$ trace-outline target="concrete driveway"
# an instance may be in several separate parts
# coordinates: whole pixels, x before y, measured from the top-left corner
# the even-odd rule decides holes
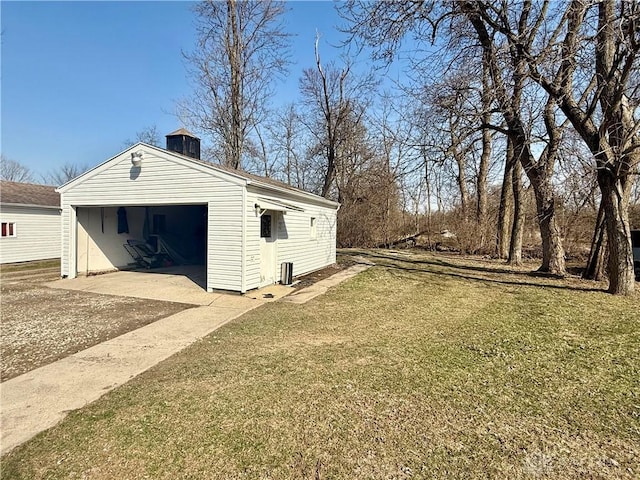
[[[227,296],[242,297],[238,294],[227,292],[208,292],[204,289],[205,281],[204,266],[182,266],[145,271],[121,271],[92,276],[58,280],[45,285],[51,288],[77,290],[96,293],[184,303],[201,306],[214,306]],[[273,301],[291,292],[291,287],[275,285],[266,290],[259,290],[251,293],[251,298],[259,297],[263,299]]]

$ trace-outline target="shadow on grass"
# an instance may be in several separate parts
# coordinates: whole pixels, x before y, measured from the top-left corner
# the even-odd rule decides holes
[[[452,263],[438,258],[428,259],[414,259],[403,256],[388,255],[380,252],[358,251],[356,255],[378,261],[375,265],[386,268],[416,273],[427,273],[480,282],[484,282],[503,285],[540,287],[561,290],[592,292],[606,292],[606,289],[595,286],[591,287],[586,287],[563,284],[540,283],[532,281],[511,281],[490,277],[500,275],[506,275],[537,278],[551,280],[562,280],[562,277],[538,271],[522,272],[499,267],[486,267]],[[487,274],[491,276],[475,276],[470,272],[478,272]],[[416,267],[401,266],[399,263],[415,265]],[[455,271],[447,271],[443,269],[450,269]],[[439,269],[429,267],[441,267]],[[385,263],[380,263],[381,259]]]

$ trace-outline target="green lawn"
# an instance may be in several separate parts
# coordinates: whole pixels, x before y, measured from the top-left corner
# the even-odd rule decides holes
[[[246,315],[63,421],[2,459],[2,478],[96,478],[101,479],[184,478],[309,479],[501,478],[638,478],[640,471],[640,296],[621,299],[593,289],[593,284],[579,281],[546,279],[511,270],[498,263],[421,254],[395,256],[383,251],[371,253],[378,265],[303,306],[273,302]]]

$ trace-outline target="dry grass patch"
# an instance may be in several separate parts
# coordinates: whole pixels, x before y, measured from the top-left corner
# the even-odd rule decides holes
[[[6,264],[0,265],[0,273],[4,274],[9,273],[30,271],[33,270],[56,269],[58,270],[58,274],[59,276],[60,263],[60,259],[51,259],[49,260],[43,260],[26,262],[22,262]]]
[[[640,331],[639,298],[618,298],[561,280],[532,277],[491,263],[482,271],[456,259],[423,254],[386,255],[377,251],[377,266],[303,306],[275,302],[255,310],[82,410],[70,414],[65,421],[2,458],[2,478],[496,478],[638,478],[640,451]]]
[[[2,325],[0,337],[0,380],[4,381],[145,325],[191,307],[184,304],[48,288],[38,282],[54,280],[59,273],[41,273],[40,267],[32,268],[36,264],[27,264],[13,272],[20,277],[7,274],[4,269],[0,288]]]

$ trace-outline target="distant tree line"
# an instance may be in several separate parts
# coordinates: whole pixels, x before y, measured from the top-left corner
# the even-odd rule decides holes
[[[314,45],[315,63],[300,71],[300,101],[272,110],[270,100],[275,82],[288,72],[290,39],[283,26],[287,4],[273,1],[207,0],[196,5],[198,45],[184,56],[195,93],[178,104],[180,119],[206,141],[205,159],[270,177],[340,202],[338,233],[339,246],[386,246],[421,243],[430,248],[453,247],[462,252],[490,255],[518,265],[526,254],[540,259],[539,271],[560,276],[567,275],[566,258],[583,259],[587,278],[608,277],[610,293],[631,294],[635,287],[630,230],[640,227],[640,136],[639,93],[640,3],[617,0],[521,0],[517,2],[469,1],[379,1],[349,0],[338,5],[349,39],[339,61],[323,62],[318,36]],[[381,88],[379,69],[363,74],[350,51],[369,53],[376,66],[390,65],[401,53],[410,58],[405,76],[392,90]],[[146,129],[138,134],[153,144],[159,139],[156,130]]]
[[[282,27],[284,4],[277,2],[202,2],[197,8],[200,42],[195,52],[187,56],[197,92],[183,111],[185,121],[214,141],[217,161],[272,177],[341,202],[338,237],[341,246],[390,245],[424,236],[434,240],[441,229],[453,231],[460,251],[494,255],[516,265],[537,244],[541,271],[560,276],[567,274],[566,256],[584,254],[589,262],[585,274],[592,279],[608,274],[610,293],[631,294],[635,286],[630,231],[640,227],[638,172],[640,161],[638,52],[640,48],[640,3],[616,0],[551,2],[547,0],[522,0],[518,2],[467,1],[378,1],[350,0],[338,6],[351,42],[343,50],[368,48],[379,65],[391,64],[400,50],[411,59],[406,77],[393,92],[381,91],[377,76],[353,69],[354,59],[345,52],[340,62],[323,63],[316,40],[316,65],[303,70],[300,79],[301,102],[270,112],[267,101],[275,78],[286,69],[289,39]]]

